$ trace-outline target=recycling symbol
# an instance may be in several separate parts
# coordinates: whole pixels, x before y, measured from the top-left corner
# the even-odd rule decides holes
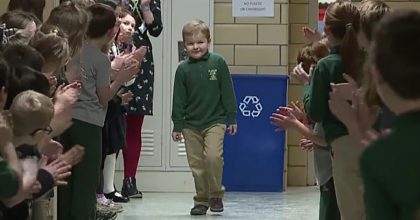
[[[251,117],[255,118],[259,116],[263,108],[262,104],[260,102],[259,98],[256,96],[245,96],[242,102],[240,103],[239,108],[243,116],[247,117]]]

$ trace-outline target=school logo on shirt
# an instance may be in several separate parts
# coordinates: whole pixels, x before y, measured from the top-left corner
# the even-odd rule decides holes
[[[217,69],[211,69],[213,70],[209,70],[209,80],[217,80]]]

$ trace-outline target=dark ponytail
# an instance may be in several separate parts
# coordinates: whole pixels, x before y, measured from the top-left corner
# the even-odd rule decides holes
[[[342,61],[343,61],[346,73],[347,74],[357,81],[359,78],[360,73],[361,69],[359,68],[358,64],[360,60],[359,55],[360,55],[358,42],[357,39],[356,33],[353,27],[353,23],[348,23],[345,28],[346,28],[343,40],[342,39],[340,54],[341,52]]]

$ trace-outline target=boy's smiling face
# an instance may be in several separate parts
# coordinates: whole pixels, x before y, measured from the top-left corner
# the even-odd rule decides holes
[[[208,51],[210,46],[210,42],[203,33],[200,32],[195,34],[188,36],[185,37],[184,43],[188,56],[194,59],[199,59],[205,55]]]

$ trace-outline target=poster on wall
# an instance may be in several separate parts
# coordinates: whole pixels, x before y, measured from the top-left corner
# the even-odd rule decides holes
[[[232,3],[232,11],[233,17],[274,17],[274,0],[233,0]]]

